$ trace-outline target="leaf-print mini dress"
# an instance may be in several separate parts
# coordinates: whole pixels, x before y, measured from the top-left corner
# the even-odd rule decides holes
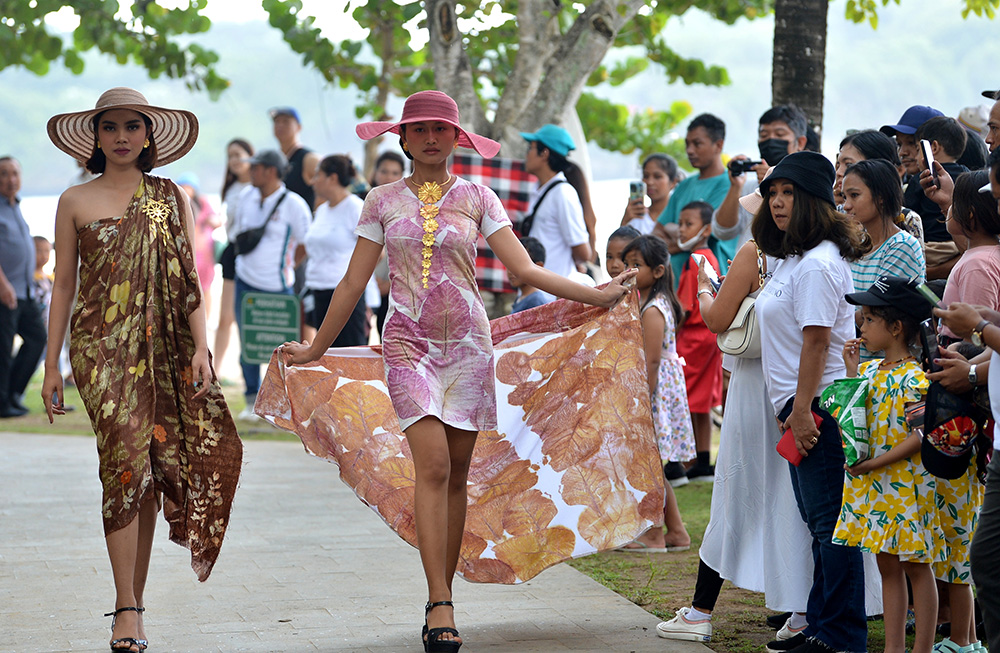
[[[389,307],[382,338],[386,380],[393,407],[404,430],[424,416],[434,416],[454,428],[475,431],[489,431],[497,427],[493,351],[489,323],[475,280],[476,241],[479,233],[486,237],[511,224],[496,194],[486,187],[458,178],[438,202],[427,288],[422,287],[424,225],[420,201],[403,180],[375,188],[368,195],[355,234],[386,246],[390,282]]]

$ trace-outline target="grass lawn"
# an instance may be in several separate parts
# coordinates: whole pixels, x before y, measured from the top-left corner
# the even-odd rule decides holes
[[[567,563],[648,611],[664,619],[672,617],[675,610],[690,604],[695,585],[699,560],[698,548],[709,519],[712,483],[691,483],[675,491],[682,516],[692,540],[691,550],[682,553],[648,554],[604,552]],[[739,589],[726,582],[713,616],[713,637],[708,646],[716,651],[727,653],[759,653],[775,633],[766,626],[765,618],[773,613],[764,606],[763,595]],[[40,392],[42,376],[40,372],[33,379],[24,398],[24,404],[32,411],[28,416],[0,421],[0,429],[11,432],[32,433],[54,433],[93,437],[93,432],[76,387],[65,388],[65,403],[77,408],[50,425],[44,412]],[[249,439],[298,441],[298,437],[260,422],[237,422],[241,438]],[[234,416],[246,406],[239,386],[224,386],[224,392]],[[871,621],[869,625],[869,650],[881,650],[885,647],[881,621]]]

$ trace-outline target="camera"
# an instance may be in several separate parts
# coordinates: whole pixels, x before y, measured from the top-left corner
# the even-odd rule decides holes
[[[763,162],[759,160],[739,159],[734,159],[729,162],[729,169],[734,176],[737,176],[751,171],[756,166]]]

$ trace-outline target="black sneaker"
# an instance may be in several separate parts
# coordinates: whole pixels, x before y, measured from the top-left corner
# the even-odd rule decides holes
[[[714,466],[710,465],[699,465],[697,464],[687,471],[687,476],[688,480],[696,482],[714,482]]]
[[[664,465],[664,474],[666,479],[672,487],[676,488],[685,485],[689,482],[685,469],[682,463],[674,461],[675,462],[669,462]]]
[[[787,640],[773,640],[767,644],[766,649],[769,653],[778,653],[795,650],[799,647],[808,643],[806,637],[802,632]]]
[[[809,639],[803,644],[796,648],[792,649],[792,653],[831,653],[835,650],[816,640]]]
[[[786,612],[778,614],[772,615],[766,618],[766,623],[769,628],[776,631],[783,627],[786,622],[791,616],[793,612]]]

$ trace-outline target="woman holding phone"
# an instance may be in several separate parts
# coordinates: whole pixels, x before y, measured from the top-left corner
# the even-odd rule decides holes
[[[863,554],[858,548],[832,544],[832,536],[841,508],[845,460],[837,422],[819,407],[819,394],[836,379],[846,375],[841,353],[844,343],[854,336],[853,311],[843,298],[853,290],[850,262],[864,255],[870,248],[868,237],[845,215],[837,212],[832,191],[836,173],[831,163],[818,153],[800,152],[786,156],[760,186],[765,201],[750,227],[755,241],[764,253],[779,260],[772,276],[759,295],[755,306],[761,332],[763,370],[772,406],[785,438],[791,438],[802,461],[789,467],[797,505],[812,535],[811,550],[815,566],[806,615],[808,626],[796,638],[768,645],[769,650],[793,650],[808,653],[832,650],[857,652],[867,650]]]

